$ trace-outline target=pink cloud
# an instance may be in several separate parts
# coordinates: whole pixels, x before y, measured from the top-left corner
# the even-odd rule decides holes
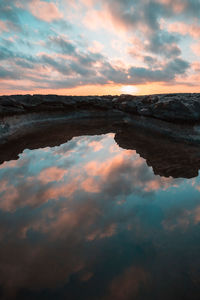
[[[78,176],[74,178],[73,179],[73,180],[68,182],[61,185],[56,185],[55,187],[53,186],[46,190],[44,196],[44,198],[50,200],[50,199],[54,199],[58,200],[61,197],[68,197],[72,196],[75,191],[78,190],[78,189],[80,185],[80,177]]]
[[[185,1],[179,0],[157,0],[157,2],[163,4],[167,6],[171,6],[174,12],[178,14],[179,13],[184,12],[182,11],[186,8],[187,4]]]
[[[191,44],[191,48],[195,55],[196,54],[198,56],[200,56],[200,43],[196,43],[192,45]]]
[[[1,20],[0,21],[0,33],[4,32],[4,31],[8,32],[9,31],[5,22]]]
[[[101,51],[102,51],[102,50],[104,47],[104,45],[99,42],[95,40],[94,42],[93,40],[92,46],[88,48],[89,51],[93,53],[97,53]]]
[[[114,223],[110,224],[106,227],[106,228],[102,230],[98,229],[89,234],[86,238],[88,241],[92,241],[96,239],[99,239],[108,238],[114,235],[115,233],[116,235],[116,231],[117,225]]]
[[[155,179],[149,181],[145,184],[145,188],[143,189],[147,192],[154,191],[161,189],[165,190],[170,187],[173,186],[173,187],[177,187],[177,185],[175,184],[173,184],[173,179],[171,178],[156,177]]]
[[[1,181],[0,189],[0,193],[5,192],[5,191],[7,188],[8,183],[5,179],[4,181]]]
[[[62,180],[64,176],[67,172],[67,170],[61,169],[57,167],[50,167],[42,171],[41,172],[38,177],[38,179],[44,183],[46,183],[54,181],[58,181]]]
[[[1,209],[5,211],[14,211],[15,209],[15,202],[17,199],[19,194],[17,188],[16,188],[13,186],[9,186],[9,189],[5,190],[5,191],[1,197],[0,208]]]
[[[93,193],[97,193],[101,191],[100,190],[98,184],[94,179],[95,178],[88,178],[82,182],[81,187],[87,192]]]
[[[176,22],[169,24],[167,27],[169,32],[174,32],[178,33],[182,35],[186,35],[188,34],[192,36],[194,38],[199,38],[200,36],[200,26],[196,24],[188,24],[181,22]]]
[[[104,29],[118,35],[122,36],[127,33],[126,27],[124,23],[119,19],[114,16],[113,15],[107,6],[105,4],[101,10],[97,10],[90,8],[85,15],[83,19],[83,24],[89,29],[93,31],[99,30],[100,29]]]
[[[50,22],[54,20],[59,19],[63,17],[63,15],[55,4],[51,2],[47,2],[39,0],[32,0],[30,4],[29,5],[30,12],[37,18],[47,22]]]
[[[83,3],[85,6],[89,7],[92,7],[94,4],[94,0],[80,0],[82,4]]]
[[[191,224],[196,224],[200,223],[200,206],[198,206],[190,210],[187,209],[183,210],[177,211],[177,216],[174,218],[173,219],[168,217],[162,222],[163,226],[166,230],[172,231],[178,228],[182,229],[183,230],[187,229]],[[199,186],[196,186],[196,189],[200,191],[200,190]]]
[[[192,63],[192,69],[196,72],[200,72],[200,62],[198,61],[196,61]]]
[[[100,143],[102,142],[93,141],[89,143],[88,146],[93,148],[94,152],[96,152],[103,148],[102,144]]]
[[[137,296],[140,288],[144,285],[146,285],[149,279],[149,274],[141,268],[133,266],[127,268],[124,272],[113,280],[110,287],[110,294],[108,298],[105,299],[109,299],[122,300],[127,299],[135,299]]]

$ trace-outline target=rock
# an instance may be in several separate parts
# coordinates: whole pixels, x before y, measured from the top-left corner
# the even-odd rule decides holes
[[[147,116],[171,122],[190,122],[194,123],[200,121],[200,94],[166,94],[160,95],[136,96],[123,94],[119,96],[113,96],[109,95],[105,96],[68,96],[46,95],[24,95],[2,96],[0,98],[0,116],[4,117],[9,115],[22,114],[33,112],[66,111],[66,112],[79,109],[98,110],[105,110],[116,109],[136,115]]]
[[[41,126],[39,122],[32,126],[27,126],[28,130],[25,130],[26,127],[22,124],[22,128],[17,133],[0,144],[0,164],[5,161],[17,159],[20,153],[25,149],[33,149],[57,146],[70,140],[74,137],[84,135],[98,135],[112,132],[115,133],[115,140],[120,147],[125,149],[134,150],[145,159],[147,164],[152,167],[155,174],[167,177],[172,176],[175,178],[191,178],[197,176],[200,168],[200,150],[199,146],[194,146],[183,143],[177,143],[177,142],[155,134],[149,134],[149,132],[138,128],[129,123],[129,119],[118,114],[114,115],[110,114],[108,118],[103,118],[104,111],[99,118],[97,113],[95,118],[85,118],[85,114],[77,118],[74,117],[69,120],[64,120],[53,122],[51,120]],[[0,126],[0,134],[10,131],[8,124],[2,123]]]
[[[166,177],[181,178],[192,178],[198,176],[198,172],[200,168],[200,150],[198,146],[194,146],[175,142],[163,137],[160,137],[156,135],[150,135],[142,130],[135,130],[131,127],[126,127],[126,131],[125,129],[116,134],[115,140],[120,147],[126,149],[131,150],[135,150],[140,156],[146,160],[147,164],[153,168],[154,174]]]

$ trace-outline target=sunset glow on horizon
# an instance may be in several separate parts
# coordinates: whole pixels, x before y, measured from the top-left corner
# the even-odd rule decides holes
[[[200,92],[199,84],[200,80],[200,2],[195,0],[107,0],[0,0],[0,95],[9,94],[54,94],[79,95],[134,94],[138,95],[145,94],[183,92]]]

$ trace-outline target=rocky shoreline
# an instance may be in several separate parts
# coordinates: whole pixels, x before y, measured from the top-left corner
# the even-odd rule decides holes
[[[115,96],[94,96],[82,97],[47,95],[32,95],[0,96],[0,164],[6,161],[17,159],[19,154],[25,149],[33,149],[47,147],[57,146],[68,141],[76,136],[87,135],[97,135],[111,132],[115,133],[115,140],[121,148],[136,150],[147,162],[147,164],[153,168],[155,174],[167,177],[171,176],[189,178],[197,176],[200,165],[200,94],[170,94],[166,95],[136,96],[127,95]]]
[[[18,134],[20,130],[31,130],[34,124],[54,122],[63,119],[95,118],[99,117],[112,119],[117,117],[120,123],[132,125],[137,128],[145,129],[154,133],[160,134],[178,141],[200,144],[200,93],[196,94],[167,94],[143,96],[122,95],[118,96],[68,96],[46,95],[22,95],[0,96],[0,144],[4,143],[7,139]]]
[[[186,94],[163,94],[157,95],[137,96],[127,95],[113,96],[109,95],[105,96],[69,96],[47,95],[22,95],[0,96],[0,118],[8,116],[18,115],[36,112],[55,112],[57,111],[68,112],[86,109],[87,110],[100,110],[104,111],[113,109],[129,113],[135,115],[145,116],[163,120],[170,122],[185,122],[194,123],[200,120],[200,93],[188,93]]]

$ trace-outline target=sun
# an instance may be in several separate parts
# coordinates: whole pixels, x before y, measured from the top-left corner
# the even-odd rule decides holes
[[[126,86],[122,86],[120,90],[121,90],[122,93],[127,94],[133,94],[137,93],[138,89],[136,86],[128,85]]]

